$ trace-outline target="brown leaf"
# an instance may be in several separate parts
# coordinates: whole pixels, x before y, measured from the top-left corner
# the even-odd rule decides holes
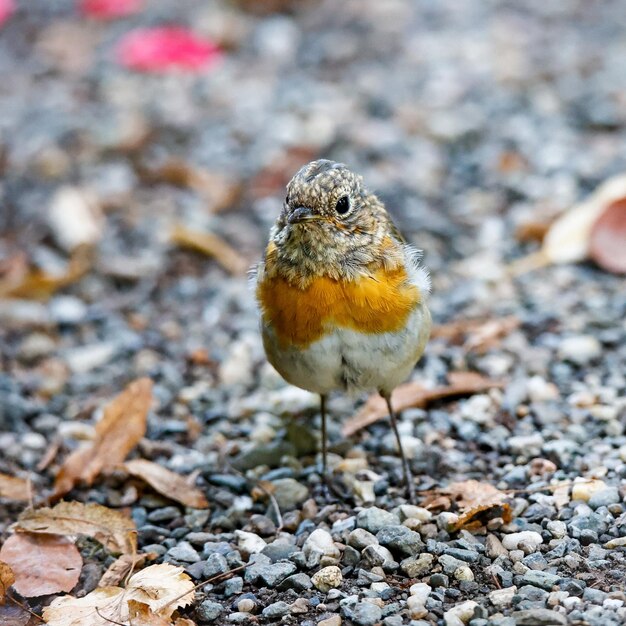
[[[501,516],[507,524],[512,520],[512,514],[508,496],[490,484],[472,480],[452,483],[446,487],[435,491],[420,504],[426,508],[433,509],[448,509],[455,505],[460,515],[453,530],[459,530],[463,528],[471,530],[481,527],[490,519]]]
[[[12,604],[8,604],[4,605],[0,605],[0,626],[28,626],[31,616],[30,614],[19,606]]]
[[[0,498],[5,498],[9,500],[20,501],[28,501],[30,496],[30,485],[29,481],[21,478],[11,476],[6,474],[0,473]]]
[[[95,503],[84,504],[79,502],[60,502],[54,507],[23,511],[14,528],[19,532],[44,533],[70,536],[77,535],[91,536],[113,553],[132,554],[136,552],[136,528],[133,520],[119,512]]]
[[[466,351],[482,353],[498,345],[500,340],[518,327],[521,322],[516,316],[505,316],[507,317],[486,320],[482,319],[464,319],[433,327],[432,338],[439,338],[455,345],[462,345]]]
[[[129,615],[129,620],[132,626],[171,626],[170,620],[158,615],[153,612],[147,604],[132,599],[128,601]]]
[[[104,573],[98,583],[98,587],[103,587],[116,586],[132,571],[141,567],[149,557],[156,553],[142,554],[131,554],[127,553],[120,556],[112,563]]]
[[[0,298],[11,297],[15,298],[48,299],[57,291],[77,281],[85,275],[92,265],[92,249],[88,246],[79,246],[72,253],[66,272],[60,275],[53,275],[39,269],[30,269],[0,281]]]
[[[432,402],[444,399],[481,393],[492,388],[499,388],[503,386],[501,382],[492,380],[472,372],[450,372],[448,376],[450,383],[449,385],[428,390],[418,383],[406,383],[397,387],[392,394],[392,401],[395,411],[399,412],[408,408],[425,408]],[[372,395],[358,412],[343,425],[342,434],[347,437],[387,416],[388,412],[385,400],[378,395]]]
[[[173,228],[171,234],[171,240],[175,245],[198,252],[213,258],[226,270],[234,275],[243,275],[247,269],[249,264],[246,260],[242,258],[239,252],[214,233],[197,231],[188,228],[180,224],[176,224]]]
[[[620,274],[626,274],[626,197],[608,205],[595,223],[591,232],[589,249],[591,258],[602,268],[613,273]]]
[[[169,619],[177,608],[186,606],[194,600],[194,584],[181,568],[166,564],[148,566],[131,577],[125,589],[117,587],[99,587],[81,599],[68,596],[56,598],[44,611],[43,616],[46,623],[57,626],[110,626],[111,621],[124,624],[129,622],[129,603],[133,601],[146,604],[152,612],[163,618]]]
[[[185,478],[155,463],[142,459],[135,459],[125,463],[124,467],[129,474],[140,478],[161,494],[171,499],[193,508],[208,508],[208,503],[202,491],[188,483]]]
[[[6,563],[0,561],[0,605],[4,604],[6,595],[9,587],[13,584],[15,580],[15,576],[10,566]]]
[[[32,597],[70,591],[78,582],[82,566],[82,557],[73,542],[65,538],[52,535],[19,533],[9,537],[0,550],[0,558],[11,567],[15,576],[14,589],[20,594],[26,597]]]
[[[516,261],[511,268],[512,274],[520,274],[550,264],[569,263],[582,261],[589,257],[590,251],[591,237],[596,223],[610,205],[619,203],[626,198],[626,175],[622,174],[610,178],[601,185],[586,199],[561,215],[550,227],[544,238],[541,249],[537,252]]]
[[[93,443],[74,452],[67,458],[56,477],[54,496],[60,496],[71,490],[77,482],[82,481],[90,486],[102,470],[111,469],[123,461],[144,435],[146,431],[147,416],[152,400],[152,381],[146,377],[130,383],[122,393],[115,398],[105,407],[103,416],[96,426],[96,438]]]

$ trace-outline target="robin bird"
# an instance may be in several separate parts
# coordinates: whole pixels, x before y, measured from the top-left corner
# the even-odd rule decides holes
[[[423,352],[430,333],[431,319],[427,304],[430,285],[428,273],[419,263],[420,253],[405,242],[379,199],[364,186],[362,178],[342,164],[327,160],[316,160],[302,167],[288,184],[283,209],[271,231],[264,257],[257,267],[253,278],[260,307],[263,344],[268,360],[287,382],[321,396],[322,471],[324,479],[328,481],[327,468],[326,399],[331,391],[378,391],[386,402],[402,462],[404,479],[410,499],[414,500],[414,486],[408,462],[404,453],[391,400],[391,391],[408,377]]]

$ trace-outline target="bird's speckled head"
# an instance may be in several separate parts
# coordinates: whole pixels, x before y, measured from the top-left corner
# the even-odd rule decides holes
[[[399,241],[399,235],[380,200],[365,188],[362,177],[352,172],[345,165],[328,160],[316,160],[302,167],[287,185],[287,192],[282,211],[270,235],[270,245],[266,254],[271,256],[272,265],[284,275],[296,278],[301,282],[312,276],[325,275],[335,278],[352,278],[365,271],[373,263],[379,261],[385,263],[390,250],[389,240]]]

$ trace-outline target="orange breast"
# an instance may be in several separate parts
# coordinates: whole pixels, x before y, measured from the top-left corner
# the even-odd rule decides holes
[[[273,327],[281,344],[305,347],[337,327],[352,329],[365,333],[379,333],[397,331],[403,327],[410,313],[420,301],[420,291],[408,282],[404,267],[392,270],[379,270],[371,276],[365,277],[358,281],[339,281],[326,277],[317,277],[306,289],[301,289],[278,277],[266,278],[257,286],[257,296],[261,305],[264,321]]]

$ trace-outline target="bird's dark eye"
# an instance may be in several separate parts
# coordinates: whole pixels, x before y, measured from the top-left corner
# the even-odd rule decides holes
[[[290,197],[288,193],[285,199],[285,203],[288,205],[289,205]]]
[[[343,196],[337,201],[335,209],[339,215],[344,215],[348,213],[350,209],[350,202],[348,196]]]

